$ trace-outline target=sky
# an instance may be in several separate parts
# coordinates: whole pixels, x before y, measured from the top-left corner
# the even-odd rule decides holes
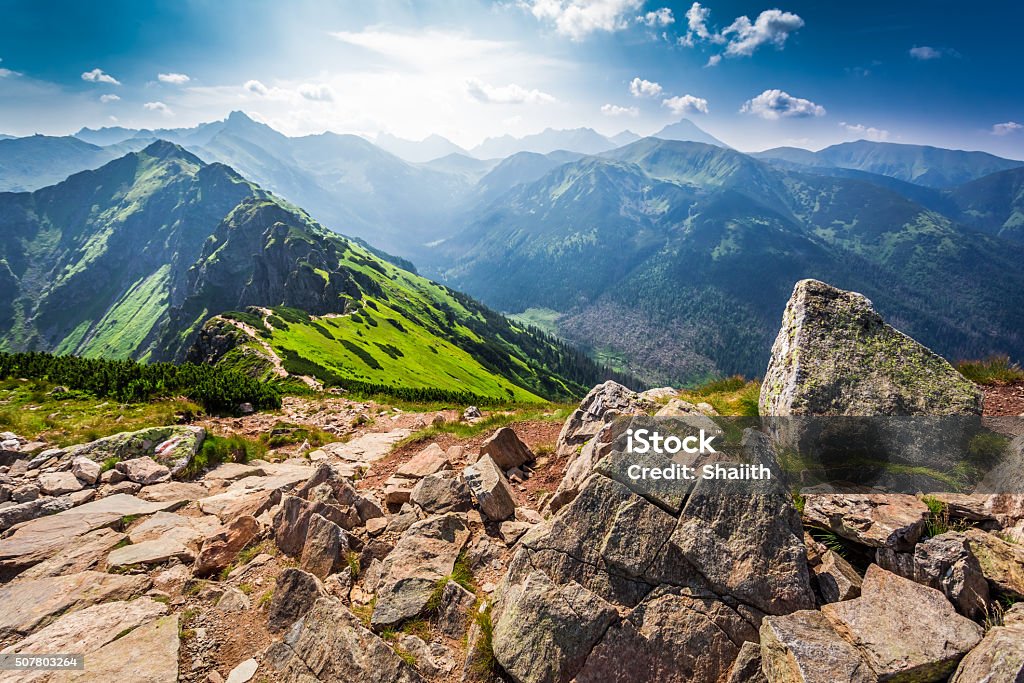
[[[222,118],[239,109],[291,136],[331,131],[372,136],[384,132],[415,140],[438,133],[469,149],[489,136],[531,134],[547,128],[591,127],[607,135],[628,129],[645,136],[684,116],[737,149],[755,151],[783,145],[816,149],[844,141],[865,139],[987,151],[1024,159],[1024,93],[1018,29],[1024,20],[1024,2],[984,0],[970,3],[929,0],[822,2],[818,0],[664,2],[639,0],[459,0],[350,2],[346,0],[116,0],[104,3],[2,0],[0,8],[0,133],[63,135],[85,127],[177,128]]]

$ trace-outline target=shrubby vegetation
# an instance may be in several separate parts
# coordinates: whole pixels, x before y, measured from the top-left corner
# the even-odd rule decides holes
[[[1017,363],[1012,363],[1008,355],[994,355],[984,360],[965,360],[958,363],[957,368],[964,377],[978,384],[985,385],[1004,385],[1024,381],[1024,370]]]
[[[163,397],[180,396],[197,402],[210,413],[234,413],[242,403],[250,403],[257,409],[279,408],[282,400],[278,389],[236,371],[207,365],[159,363],[143,364],[129,360],[108,360],[55,355],[37,352],[9,354],[0,352],[0,379],[12,378],[41,379],[75,390],[88,392],[98,397],[112,398],[122,403],[135,403]]]

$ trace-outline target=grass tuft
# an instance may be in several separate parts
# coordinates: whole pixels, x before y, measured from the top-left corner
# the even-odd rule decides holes
[[[1011,362],[1009,356],[996,354],[982,360],[964,360],[957,363],[957,368],[962,375],[969,380],[981,385],[997,386],[1011,384],[1024,381],[1024,371],[1019,364]]]

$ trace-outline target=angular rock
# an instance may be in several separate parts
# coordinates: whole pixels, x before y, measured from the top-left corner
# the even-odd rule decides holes
[[[273,680],[283,683],[355,683],[424,683],[424,679],[389,646],[377,636],[364,627],[355,616],[336,599],[325,597],[318,600],[304,617],[289,628],[283,642],[272,645],[265,658],[276,673]]]
[[[510,546],[514,545],[523,535],[534,526],[530,523],[511,520],[500,523],[499,531],[506,544]]]
[[[597,434],[605,424],[622,415],[644,414],[656,410],[657,404],[618,383],[609,380],[591,390],[567,420],[558,437],[556,448],[556,456],[563,458],[575,455],[577,450]]]
[[[422,613],[439,581],[450,575],[454,568],[455,562],[469,538],[469,532],[460,516],[453,512],[442,516],[432,517],[414,524],[405,532],[395,547],[383,561],[371,623],[375,628],[392,626]]]
[[[839,681],[854,683],[875,683],[878,679],[856,648],[840,636],[832,627],[828,619],[819,612],[804,610],[787,615],[766,617],[761,624],[760,632],[762,668],[768,681],[774,682],[813,683],[831,683]]]
[[[411,479],[419,479],[452,468],[444,450],[437,443],[432,443],[396,469],[395,476]]]
[[[227,567],[234,561],[238,554],[256,538],[260,532],[259,524],[253,516],[244,515],[236,518],[224,529],[204,540],[195,561],[194,572],[196,576],[207,576],[220,571]]]
[[[498,430],[481,444],[479,452],[480,456],[489,455],[502,471],[517,467],[534,460],[534,455],[529,449],[519,438],[515,431],[509,427],[503,427]]]
[[[113,548],[127,539],[127,535],[108,528],[101,528],[78,537],[58,553],[18,574],[19,579],[42,578],[77,573],[95,568],[102,563]]]
[[[68,510],[72,507],[72,500],[67,496],[55,497],[48,496],[23,503],[13,505],[0,509],[0,531],[4,531],[16,525],[36,519]],[[4,543],[0,541],[0,547]]]
[[[966,533],[966,544],[978,561],[982,572],[993,588],[1004,594],[1020,599],[1024,597],[1024,546],[1007,542],[995,535],[976,529],[968,529]]]
[[[150,457],[146,456],[118,462],[114,468],[126,476],[128,480],[143,486],[169,481],[171,477],[171,470],[167,467],[158,463]]]
[[[797,283],[783,315],[782,326],[774,345],[761,390],[759,405],[760,414],[767,416],[812,415],[981,415],[982,395],[978,387],[958,373],[947,361],[884,322],[867,298],[860,294],[841,290],[816,280],[803,280]]]
[[[194,552],[180,541],[171,537],[161,537],[161,538],[128,545],[111,551],[106,560],[106,569],[111,570],[122,570],[129,569],[139,566],[163,564],[173,560],[178,560],[184,563],[191,563],[194,558]]]
[[[571,455],[562,479],[553,495],[545,505],[550,512],[556,512],[574,499],[581,489],[584,483],[594,470],[597,463],[602,462],[613,450],[614,443],[626,430],[632,422],[626,419],[615,419],[601,427],[597,434]],[[679,491],[679,506],[681,506],[684,492]],[[612,412],[605,416],[612,420]]]
[[[123,576],[87,571],[70,575],[27,580],[19,580],[0,586],[0,644],[14,637],[23,636],[51,622],[58,616],[99,603],[117,600],[128,600],[144,592],[150,584],[147,576]]]
[[[460,639],[465,636],[469,623],[470,612],[476,601],[476,596],[454,581],[447,581],[441,593],[438,609],[434,620],[440,632],[454,639]]]
[[[832,550],[826,550],[818,564],[811,567],[821,596],[826,603],[837,602],[857,598],[860,594],[862,580],[860,576],[852,566],[843,558]]]
[[[392,508],[400,506],[410,502],[413,485],[411,481],[393,477],[386,482],[384,492],[385,504]]]
[[[136,496],[142,500],[154,502],[178,502],[183,503],[197,501],[209,495],[209,491],[201,482],[181,482],[171,481],[143,487]]]
[[[216,608],[221,611],[229,613],[235,613],[247,611],[251,608],[251,603],[248,597],[239,589],[230,586],[225,589],[223,593],[216,603]]]
[[[300,567],[321,579],[325,578],[343,565],[343,553],[349,550],[350,544],[348,536],[342,528],[318,514],[314,512],[310,518],[307,535],[301,555]]]
[[[493,642],[494,654],[503,669],[521,683],[546,683],[550,681],[569,681],[579,672],[594,645],[604,636],[606,630],[618,617],[615,607],[578,584],[555,585],[542,571],[534,571],[521,583],[511,587],[503,597],[502,619],[494,626]]]
[[[748,641],[743,643],[733,665],[726,683],[769,683],[762,670],[762,662],[760,644]]]
[[[903,494],[859,493],[805,493],[803,515],[808,524],[832,531],[838,535],[869,547],[887,547],[899,551],[910,550],[922,534],[929,511],[928,506],[914,496]]]
[[[411,492],[409,502],[419,507],[429,514],[441,514],[449,512],[463,512],[472,509],[472,498],[470,490],[465,481],[454,472],[450,471],[446,471],[422,477]]]
[[[287,568],[277,576],[273,597],[268,611],[268,627],[271,632],[280,632],[291,627],[293,623],[307,613],[324,592],[320,582],[312,574],[296,568]]]
[[[994,627],[985,636],[981,643],[962,660],[950,683],[1019,683],[1024,680],[1024,623],[1002,627]]]
[[[49,496],[58,496],[82,490],[84,486],[82,482],[70,471],[64,471],[62,472],[44,473],[39,476],[38,480],[42,493]]]
[[[70,672],[66,679],[70,681],[88,681],[92,683],[123,683],[127,681],[134,683],[178,683],[179,616],[175,614],[160,618],[136,629],[86,656],[86,671]]]
[[[93,485],[98,482],[101,474],[101,468],[99,464],[92,460],[82,456],[73,459],[71,463],[71,471],[74,476],[87,485]]]
[[[475,463],[465,468],[463,474],[466,482],[476,499],[482,513],[489,519],[493,521],[502,521],[513,516],[516,506],[515,497],[507,480],[501,470],[489,455],[484,455]]]
[[[640,680],[673,683],[716,683],[724,679],[739,653],[739,643],[757,638],[757,632],[742,616],[722,602],[710,597],[700,598],[679,593],[677,589],[657,589],[620,624],[612,626],[587,658],[586,663],[575,679],[579,683],[626,683]]]
[[[978,622],[987,616],[989,599],[989,587],[978,559],[972,551],[966,534],[959,532],[948,532],[916,544],[913,554],[896,553],[888,549],[879,549],[877,553],[877,563],[885,569],[940,591],[949,599],[960,613]]]
[[[942,681],[953,672],[961,658],[981,640],[982,627],[957,613],[942,593],[884,570],[876,565],[870,565],[864,579],[860,598],[824,605],[821,611],[836,631],[859,650],[872,670],[883,680],[906,681]]]
[[[254,659],[250,658],[237,665],[229,674],[226,683],[246,683],[254,677],[259,667],[258,662]]]
[[[163,511],[159,511],[132,527],[129,533],[130,540],[135,543],[161,539],[178,541],[184,545],[198,547],[199,542],[206,536],[221,531],[222,526],[217,518],[213,516],[205,516],[197,517],[180,515]]]

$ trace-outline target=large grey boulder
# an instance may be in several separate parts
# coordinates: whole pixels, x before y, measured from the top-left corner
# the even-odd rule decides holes
[[[186,469],[204,441],[206,433],[202,427],[186,426],[165,426],[148,428],[133,432],[120,433],[69,449],[66,457],[72,460],[79,457],[85,457],[96,462],[111,460],[121,461],[144,457],[149,457],[169,469],[172,475],[176,475]]]
[[[276,643],[267,651],[266,662],[276,671],[272,679],[281,683],[354,683],[424,683],[424,679],[379,637],[364,627],[357,618],[336,599],[324,597],[317,600],[307,614],[290,626],[282,642]]]
[[[805,610],[786,615],[766,617],[761,623],[760,634],[762,667],[768,681],[775,683],[831,683],[841,681],[845,683],[875,683],[877,679],[865,660],[855,647],[840,636],[832,627],[829,621],[821,612]]]
[[[838,289],[820,281],[808,279],[797,283],[783,315],[782,326],[775,342],[761,390],[759,405],[761,416],[818,415],[868,416],[878,415],[977,415],[981,413],[982,395],[978,387],[958,373],[948,362],[919,343],[887,324],[863,295]]]
[[[500,664],[518,681],[605,681],[654,680],[716,682],[726,678],[744,640],[757,640],[756,625],[764,614],[780,614],[815,606],[799,518],[780,478],[745,483],[699,480],[678,507],[660,505],[661,496],[644,496],[598,470],[588,478],[577,495],[553,516],[521,537],[499,591],[494,611],[494,652]],[[762,463],[780,476],[768,437],[749,431],[743,437],[744,452],[752,463]],[[696,654],[705,650],[715,654],[702,660]]]
[[[383,559],[371,623],[376,628],[392,626],[420,615],[426,607],[439,582],[452,573],[456,561],[469,538],[469,531],[463,518],[455,512],[417,522],[407,529],[391,552]]]
[[[286,568],[277,578],[272,599],[268,613],[268,627],[271,632],[280,632],[290,627],[294,621],[307,613],[325,592],[321,584],[314,575],[296,568]]]
[[[883,568],[943,592],[960,613],[979,622],[987,616],[990,592],[988,584],[978,559],[972,551],[966,534],[961,532],[947,532],[915,545],[912,553],[897,553],[890,549],[882,548],[877,551],[877,562]]]
[[[838,535],[868,547],[908,550],[912,548],[923,532],[929,512],[927,505],[914,496],[905,494],[861,493],[809,493],[805,491],[803,517],[809,525],[832,531]]]
[[[1021,683],[1024,679],[1024,623],[992,628],[978,646],[962,660],[954,676],[950,679],[950,683]]]
[[[942,593],[887,571],[872,564],[865,575],[860,598],[825,605],[820,609],[835,631],[858,649],[872,670],[883,680],[906,681],[944,681],[955,669],[961,658],[981,641],[982,627],[958,614]]]
[[[485,454],[475,463],[465,468],[463,475],[466,483],[476,499],[481,511],[489,520],[499,522],[514,516],[516,505],[516,501],[510,485],[501,470],[490,456]]]
[[[509,427],[502,427],[484,441],[480,447],[480,455],[490,455],[501,470],[506,471],[534,460],[534,455],[530,450],[519,438],[513,429]]]

